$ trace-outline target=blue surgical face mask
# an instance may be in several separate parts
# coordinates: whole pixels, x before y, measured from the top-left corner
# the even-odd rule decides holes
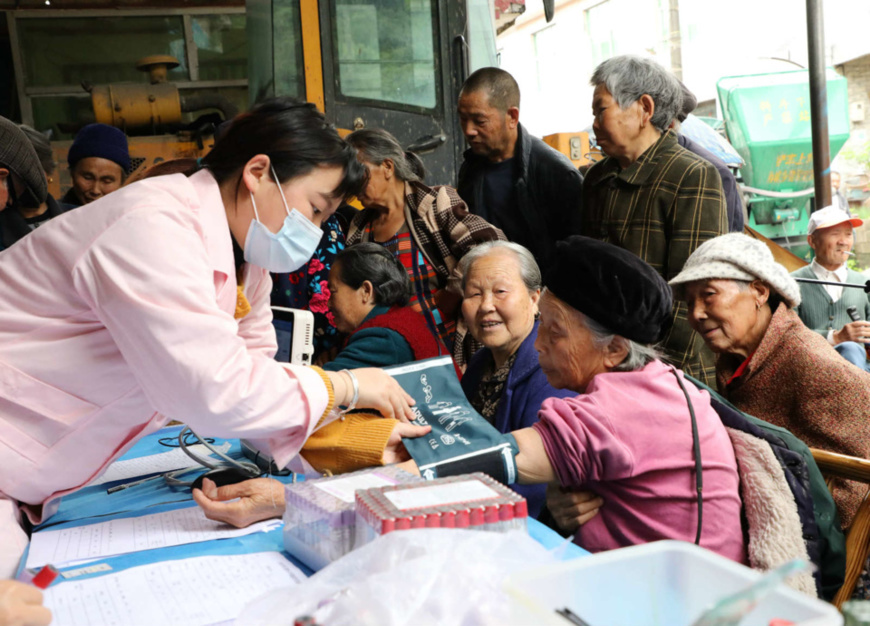
[[[251,195],[255,216],[250,225],[244,247],[244,257],[246,261],[272,272],[279,273],[295,272],[311,259],[318,246],[323,234],[322,230],[315,225],[296,209],[289,208],[282,188],[272,166],[272,175],[278,186],[287,215],[281,228],[277,233],[273,233],[259,221],[256,203],[252,193]]]

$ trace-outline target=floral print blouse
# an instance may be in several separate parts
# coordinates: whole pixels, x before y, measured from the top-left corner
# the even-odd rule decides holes
[[[332,313],[328,311],[327,305],[330,295],[327,284],[329,272],[336,256],[345,246],[345,234],[338,215],[334,214],[323,223],[324,234],[319,245],[312,258],[305,266],[292,273],[272,274],[273,286],[271,297],[272,306],[310,310],[314,316],[314,358],[338,345],[339,339]]]

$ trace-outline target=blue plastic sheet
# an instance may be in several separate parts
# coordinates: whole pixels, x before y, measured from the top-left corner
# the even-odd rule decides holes
[[[743,160],[732,145],[720,134],[696,116],[691,114],[682,122],[680,133],[699,144],[717,156],[728,165],[734,167],[739,167],[743,166]]]
[[[44,529],[55,530],[195,506],[189,488],[171,488],[160,478],[111,494],[107,494],[107,488],[122,481],[85,488],[64,497],[57,513],[35,529],[34,533]],[[281,552],[307,575],[312,575],[312,570],[286,552],[283,545],[283,527],[267,532],[261,532],[239,537],[160,548],[100,559],[85,565],[80,564],[59,569],[63,573],[103,564],[109,566],[109,570],[77,575],[74,579],[79,580],[100,576],[151,563],[210,555],[225,555],[274,551]],[[168,450],[157,442],[161,438],[177,436],[180,428],[170,427],[149,435],[136,444],[121,460],[157,454]],[[535,520],[529,520],[529,534],[546,548],[554,548],[563,544],[565,539]],[[561,557],[565,560],[588,554],[584,549],[570,543]],[[238,440],[229,440],[232,444],[230,455],[240,457],[241,449]],[[274,477],[283,482],[292,482],[292,477]],[[216,440],[214,445],[220,445],[225,440]],[[65,579],[61,577],[53,584],[58,584]],[[26,562],[26,553],[22,563]]]

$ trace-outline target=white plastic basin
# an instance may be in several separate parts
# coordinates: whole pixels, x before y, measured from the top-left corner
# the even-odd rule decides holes
[[[748,586],[763,574],[694,545],[676,541],[661,541],[653,543],[611,551],[548,566],[510,577],[504,585],[512,602],[512,624],[549,624],[566,626],[571,623],[554,612],[567,607],[591,626],[689,626],[705,610],[718,600]],[[767,626],[775,618],[789,620],[801,626],[843,626],[842,615],[831,605],[781,585],[771,593],[741,622],[741,626]]]

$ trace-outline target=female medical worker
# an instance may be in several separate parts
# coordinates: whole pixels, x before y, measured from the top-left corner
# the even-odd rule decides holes
[[[176,174],[140,181],[46,224],[0,254],[0,419],[0,578],[11,575],[28,540],[20,524],[24,515],[34,524],[53,513],[59,497],[87,484],[137,440],[176,418],[202,434],[263,440],[278,463],[286,465],[314,429],[338,413],[331,408],[356,404],[405,421],[412,416],[408,397],[388,374],[374,368],[328,374],[317,368],[280,365],[272,359],[276,347],[269,306],[270,272],[292,272],[309,260],[321,237],[320,223],[334,211],[345,196],[359,191],[365,176],[353,149],[338,136],[313,105],[275,98],[236,118],[193,175]],[[400,424],[412,436],[419,427]]]

